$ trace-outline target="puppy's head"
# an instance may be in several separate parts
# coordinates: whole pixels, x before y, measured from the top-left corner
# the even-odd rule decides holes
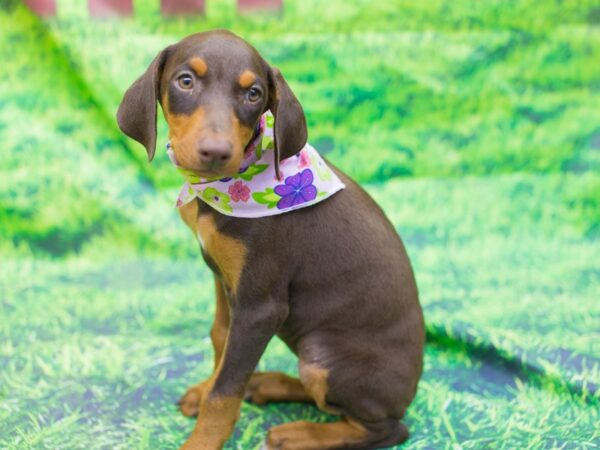
[[[301,106],[279,71],[269,66],[253,47],[232,33],[220,30],[194,34],[160,52],[147,69],[126,92],[118,109],[117,118],[120,129],[127,135],[145,146],[151,161],[155,153],[157,101],[160,103],[169,128],[169,137],[178,165],[203,177],[232,176],[239,171],[246,147],[251,140],[261,115],[269,108],[275,117],[275,137],[276,163],[299,152],[306,143],[307,137],[305,117]]]

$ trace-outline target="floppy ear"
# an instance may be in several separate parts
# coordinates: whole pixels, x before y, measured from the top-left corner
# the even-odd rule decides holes
[[[166,60],[169,46],[156,56],[144,74],[139,77],[129,88],[125,93],[117,112],[117,122],[123,133],[144,145],[147,151],[149,162],[153,159],[155,152],[157,131],[156,127],[157,111],[157,102],[160,97],[160,81]]]
[[[307,129],[305,116],[302,107],[278,69],[274,68],[270,68],[268,73],[269,81],[269,100],[268,107],[274,115],[274,131],[275,167],[277,178],[280,178],[279,169],[279,161],[290,157],[296,154],[303,148],[307,141]]]

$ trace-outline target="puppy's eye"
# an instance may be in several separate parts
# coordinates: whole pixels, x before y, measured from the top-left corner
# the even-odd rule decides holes
[[[188,74],[184,74],[179,77],[177,81],[179,87],[184,90],[189,90],[193,88],[194,82],[192,76]]]
[[[252,103],[256,103],[258,101],[262,98],[262,91],[257,87],[253,87],[248,90],[248,91],[246,96],[248,101]]]

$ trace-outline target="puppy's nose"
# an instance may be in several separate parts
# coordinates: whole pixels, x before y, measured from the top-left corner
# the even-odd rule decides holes
[[[233,146],[231,142],[227,140],[208,138],[200,141],[198,149],[200,162],[208,166],[217,166],[217,167],[225,165],[232,157],[232,150]]]

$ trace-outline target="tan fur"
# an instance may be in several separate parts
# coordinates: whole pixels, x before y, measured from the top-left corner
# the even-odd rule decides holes
[[[187,226],[191,229],[195,236],[197,235],[197,229],[196,225],[198,214],[198,205],[197,201],[192,201],[185,204],[178,208],[180,216]]]
[[[246,397],[256,404],[264,404],[275,401],[278,402],[312,402],[313,398],[306,392],[300,380],[283,373],[277,372],[269,372],[261,373],[259,372],[252,375],[247,387],[246,393]]]
[[[199,394],[198,420],[194,429],[190,437],[181,448],[183,450],[217,450],[221,449],[230,436],[239,417],[242,399],[241,397],[211,397],[210,392],[218,373],[216,371],[211,378],[196,387],[197,396]]]
[[[294,422],[272,427],[269,431],[267,439],[267,448],[270,450],[318,450],[335,449],[364,442],[368,432],[362,425],[352,420],[342,420],[338,422],[321,424],[302,421]]]
[[[179,401],[179,408],[183,415],[187,417],[196,417],[199,411],[199,407],[204,398],[207,394],[213,382],[213,377],[211,374],[211,377],[199,383],[189,387]]]
[[[253,72],[249,70],[244,70],[246,71],[243,71],[238,80],[239,86],[245,89],[245,88],[249,88],[256,80],[256,74]]]
[[[213,177],[217,175],[212,173],[203,173],[200,169],[202,165],[199,159],[198,144],[203,137],[209,137],[230,140],[233,144],[233,155],[226,165],[219,170],[218,178],[237,174],[244,156],[244,150],[251,138],[253,133],[251,129],[240,124],[239,119],[232,113],[232,127],[230,133],[223,135],[216,135],[212,132],[205,129],[204,124],[206,113],[205,109],[200,106],[191,115],[181,114],[170,114],[168,106],[168,95],[165,94],[162,101],[164,114],[169,127],[169,137],[176,160],[180,166],[195,172],[200,176]]]
[[[216,370],[222,355],[229,328],[230,315],[228,302],[226,293],[221,280],[215,276],[215,289],[216,299],[215,316],[211,332],[211,338],[215,354],[215,362],[214,366]],[[197,201],[192,201],[179,207],[179,212],[182,219],[198,238],[200,231],[198,224],[198,205]],[[205,228],[204,233],[211,232]]]
[[[215,263],[219,269],[222,279],[226,287],[235,295],[245,262],[246,254],[246,248],[243,242],[219,232],[212,215],[200,215],[197,221],[197,232],[203,246],[204,250]]]
[[[182,400],[187,402],[187,406],[193,407],[194,413],[198,415],[197,423],[190,437],[180,450],[220,450],[229,438],[240,415],[242,396],[212,396],[211,392],[222,368],[224,358],[221,356],[213,373],[209,379],[190,388]],[[191,404],[194,399],[196,404]]]
[[[210,333],[214,351],[214,357],[215,359],[214,366],[216,370],[220,362],[223,352],[229,329],[230,317],[229,305],[227,300],[226,293],[223,287],[222,281],[215,277],[216,306],[215,313],[215,318]]]
[[[201,77],[207,73],[208,67],[206,63],[203,58],[197,57],[195,57],[190,60],[190,66],[199,77]]]
[[[301,361],[299,370],[302,383],[306,392],[312,397],[319,408],[323,411],[334,414],[338,412],[327,406],[326,397],[328,390],[328,384],[327,380],[329,373],[329,371],[314,364],[308,363]]]
[[[205,115],[205,109],[199,106],[192,115],[176,114],[172,114],[166,110],[165,117],[169,127],[169,138],[177,161],[180,166],[189,169],[198,168],[202,166],[199,160],[199,154],[197,150],[198,143],[202,132],[202,125]],[[163,103],[168,103],[168,98]]]
[[[218,232],[213,216],[198,216],[198,207],[197,200],[193,200],[179,207],[179,213],[182,219],[200,241],[204,250],[218,265],[226,286],[234,292],[237,287],[245,261],[246,248],[242,242]],[[219,335],[216,339],[218,343],[218,349],[221,353],[229,323],[229,308],[225,291],[220,280],[215,277],[215,289],[217,300],[212,334]]]
[[[239,155],[238,169],[244,154],[244,150],[246,146],[249,142],[252,137],[253,130],[241,124],[235,114],[232,114],[232,119],[233,129],[232,133],[234,140],[234,154],[233,158],[236,159]],[[241,149],[238,153],[237,149]]]

